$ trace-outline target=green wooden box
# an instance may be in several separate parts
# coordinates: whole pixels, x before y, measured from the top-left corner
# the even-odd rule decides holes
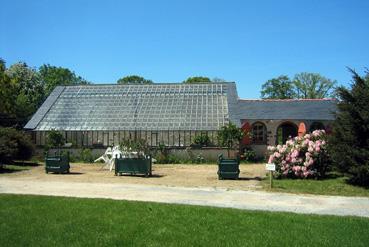
[[[115,175],[121,175],[124,173],[132,175],[141,174],[145,175],[147,177],[152,175],[152,162],[151,155],[147,155],[146,157],[142,158],[116,158],[115,161]]]
[[[222,154],[218,156],[218,172],[217,172],[219,181],[220,180],[225,179],[238,179],[239,177],[240,170],[239,169],[239,163],[240,163],[238,158],[236,159],[224,159]]]
[[[69,153],[64,154],[60,154],[60,152],[59,151],[58,155],[56,151],[54,155],[49,155],[47,151],[45,154],[45,169],[46,173],[52,172],[57,173],[69,173],[70,171],[69,157]]]

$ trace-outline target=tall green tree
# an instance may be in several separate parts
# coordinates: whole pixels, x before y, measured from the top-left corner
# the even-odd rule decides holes
[[[355,71],[350,70],[353,75],[353,83],[350,89],[344,87],[340,87],[336,90],[339,98],[338,107],[338,111],[336,115],[336,119],[333,126],[333,132],[329,141],[330,153],[335,164],[339,170],[350,175],[350,182],[361,185],[369,186],[369,109],[368,105],[369,99],[369,71],[366,71],[366,77],[360,77]]]
[[[289,77],[285,75],[281,75],[281,76],[269,80],[262,85],[261,96],[261,98],[266,99],[291,99],[295,97],[294,86],[292,82]]]
[[[46,97],[47,96],[51,93],[56,86],[63,85],[70,85],[89,84],[89,82],[81,77],[76,75],[75,73],[67,68],[53,66],[48,64],[43,64],[39,69],[40,77],[44,84],[44,89]]]
[[[42,103],[44,98],[43,83],[37,70],[28,66],[25,62],[19,62],[10,66],[6,71],[8,76],[15,81],[19,94],[23,94],[32,105],[36,108]]]
[[[326,78],[317,73],[309,73],[303,72],[295,75],[293,82],[295,88],[296,98],[309,98],[313,99],[320,98],[332,97],[334,96],[336,81]]]
[[[14,95],[16,95],[16,89],[14,85],[14,83],[11,79],[6,73],[6,65],[4,60],[0,58],[0,113],[3,114],[9,115],[13,115]]]
[[[183,83],[211,83],[211,82],[210,78],[201,76],[193,76],[195,77],[191,77],[187,78],[184,82],[183,80]]]
[[[9,113],[17,118],[22,126],[32,115],[43,102],[44,98],[43,84],[38,73],[36,69],[30,68],[27,64],[23,62],[19,62],[12,65],[4,72],[10,78],[11,82],[7,90],[13,91],[13,94],[8,95],[4,97],[11,97],[11,99],[8,98],[7,101],[12,103],[12,108],[8,110],[8,114]]]
[[[153,81],[137,75],[131,75],[129,76],[128,76],[121,78],[116,82],[119,84],[149,84],[153,83]]]

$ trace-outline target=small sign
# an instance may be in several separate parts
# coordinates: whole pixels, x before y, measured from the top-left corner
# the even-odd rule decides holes
[[[275,171],[275,167],[276,168],[274,163],[267,163],[269,164],[265,164],[267,165],[265,166],[267,171]]]

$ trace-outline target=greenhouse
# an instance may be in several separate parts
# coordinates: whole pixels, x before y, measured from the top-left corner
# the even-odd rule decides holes
[[[230,82],[217,83],[187,84],[183,83],[149,84],[100,84],[56,87],[25,127],[31,132],[35,143],[39,146],[45,145],[48,131],[57,130],[61,132],[69,145],[75,148],[85,147],[92,148],[98,148],[120,144],[123,140],[133,140],[144,139],[149,146],[154,147],[161,144],[174,149],[188,147],[194,144],[195,137],[203,135],[207,136],[212,146],[217,146],[217,131],[226,124],[231,122],[242,128],[246,132],[250,132],[241,142],[241,148],[248,147],[253,149],[260,156],[264,155],[268,145],[280,144],[302,132],[310,132],[315,129],[324,129],[330,131],[336,108],[336,99],[290,99],[286,100],[272,99],[265,100],[261,99],[249,100],[239,99],[235,83]]]
[[[103,84],[72,86],[58,86],[54,90],[28,123],[25,128],[32,131],[34,139],[37,145],[44,145],[46,141],[47,131],[57,130],[62,132],[67,142],[76,147],[109,146],[119,144],[122,140],[133,139],[143,139],[151,146],[156,146],[160,143],[172,147],[183,147],[190,146],[194,141],[196,135],[208,135],[212,143],[217,144],[216,131],[229,121],[229,104],[237,100],[236,92],[235,83],[181,84],[169,84],[121,85],[111,85]]]

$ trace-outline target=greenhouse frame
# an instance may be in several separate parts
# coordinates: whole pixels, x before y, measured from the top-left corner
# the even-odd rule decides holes
[[[144,139],[149,146],[157,146],[161,144],[172,147],[187,147],[194,143],[194,138],[198,135],[208,135],[212,144],[217,145],[217,132],[221,127],[229,122],[229,106],[237,93],[235,83],[212,83],[196,84],[169,83],[165,84],[148,84],[140,85],[134,84],[118,85],[104,84],[69,86],[57,86],[24,128],[32,131],[36,145],[46,145],[47,132],[51,130],[57,130],[64,134],[66,142],[72,143],[74,147],[91,147],[116,145],[127,139]]]

